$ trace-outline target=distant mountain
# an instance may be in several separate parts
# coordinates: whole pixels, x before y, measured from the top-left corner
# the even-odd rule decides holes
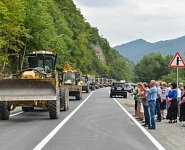
[[[152,52],[159,52],[163,55],[173,54],[173,55],[178,51],[183,55],[185,55],[185,36],[179,38],[170,40],[155,42],[157,43],[151,43],[146,41],[142,39],[139,39],[125,44],[119,45],[113,48],[115,48],[121,54],[125,57],[132,61],[136,63],[138,61],[142,59],[143,57],[144,56]]]

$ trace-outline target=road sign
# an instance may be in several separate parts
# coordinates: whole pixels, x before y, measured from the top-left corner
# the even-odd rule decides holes
[[[185,68],[185,63],[179,52],[177,52],[174,56],[172,60],[169,65],[170,68]]]

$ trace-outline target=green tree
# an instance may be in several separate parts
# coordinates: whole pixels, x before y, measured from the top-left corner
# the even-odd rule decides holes
[[[57,68],[60,68],[62,64],[68,62],[72,66],[79,69],[85,73],[91,73],[97,76],[102,77],[114,78],[118,80],[122,79],[131,80],[132,76],[132,64],[115,50],[110,47],[109,43],[106,39],[99,35],[99,31],[96,27],[92,27],[86,20],[81,13],[76,7],[72,0],[8,0],[2,0],[0,3],[0,64],[0,72],[7,73],[4,68],[8,68],[12,72],[16,72],[18,69],[18,63],[17,58],[19,53],[22,59],[27,54],[36,50],[49,50],[58,54],[58,59]],[[98,46],[101,52],[102,51],[105,58],[105,62],[103,62],[97,57],[97,53],[91,45]]]
[[[24,45],[25,39],[25,38],[29,38],[28,31],[29,30],[25,29],[23,22],[24,22],[25,16],[25,10],[24,3],[20,0],[15,0],[17,1],[11,0],[1,0],[0,3],[0,38],[0,56],[1,54],[0,61],[0,72],[2,73],[6,70],[7,71],[12,72],[13,71],[9,71],[15,69],[13,64],[15,64],[15,58],[17,58],[17,54],[15,53],[19,53],[19,52]],[[6,66],[9,66],[8,67],[7,70],[6,69]],[[12,55],[14,55],[13,57],[12,59]]]
[[[135,67],[136,81],[144,81],[148,82],[153,79],[154,80],[159,80],[165,75],[169,73],[170,73],[170,69],[168,67],[168,61],[167,63],[166,58],[159,53],[151,53],[151,54],[144,56],[142,60],[137,64],[136,65]]]

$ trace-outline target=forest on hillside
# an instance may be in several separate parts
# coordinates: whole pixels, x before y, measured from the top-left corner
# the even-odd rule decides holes
[[[81,13],[80,9],[76,8],[76,7],[72,0],[1,0],[0,3],[0,76],[3,77],[17,73],[19,69],[19,56],[23,59],[24,54],[28,54],[33,51],[40,50],[49,50],[58,54],[58,61],[57,65],[59,69],[63,63],[68,63],[75,68],[79,68],[82,72],[94,74],[97,76],[112,78],[119,80],[121,79],[130,80],[132,76],[132,68],[130,62],[118,53],[117,51],[110,47],[109,43],[106,39],[99,35],[98,29],[96,27],[92,27],[86,20]],[[97,52],[94,47],[98,47],[100,52],[102,50],[105,60],[103,61],[97,57]]]

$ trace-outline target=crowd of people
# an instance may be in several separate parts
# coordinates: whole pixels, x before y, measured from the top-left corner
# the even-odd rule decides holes
[[[144,127],[148,127],[148,129],[156,129],[156,122],[160,122],[163,120],[167,119],[169,123],[177,123],[179,118],[179,122],[183,122],[183,126],[185,127],[185,85],[184,87],[182,82],[178,85],[175,83],[168,83],[168,84],[165,82],[152,80],[149,84],[140,82],[141,83],[137,83],[137,87],[134,91],[132,95],[134,96],[135,104],[135,116],[138,120],[142,121]]]

